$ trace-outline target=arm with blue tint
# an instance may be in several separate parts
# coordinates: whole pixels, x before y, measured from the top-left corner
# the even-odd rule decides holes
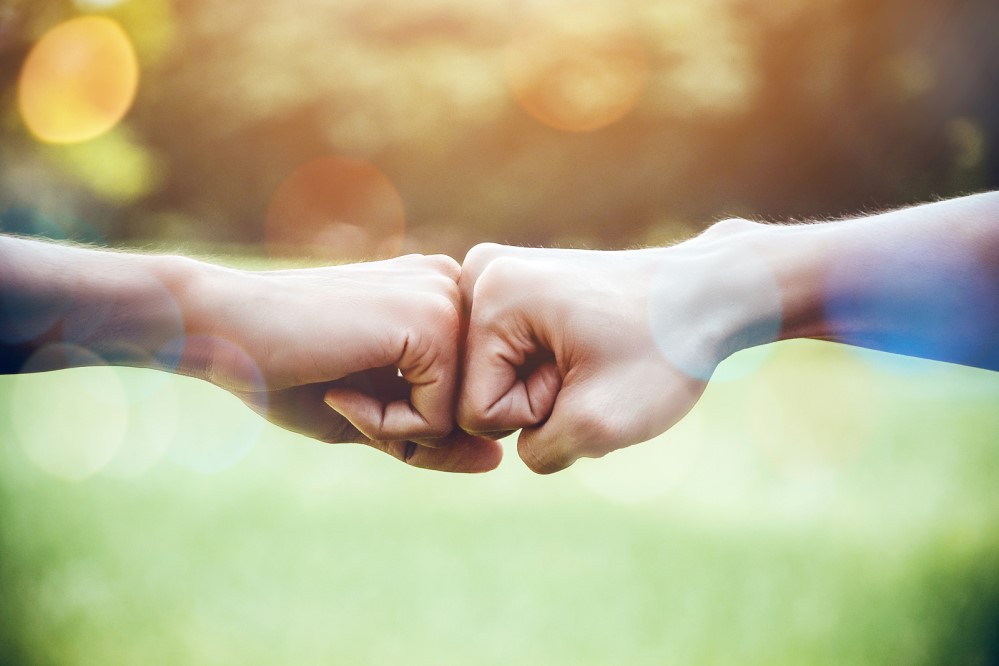
[[[816,338],[917,357],[999,370],[999,193],[990,193],[913,207],[856,219],[807,225],[758,227],[744,241],[768,259],[780,286],[784,311],[781,338]]]
[[[178,257],[126,254],[4,236],[0,236],[0,372],[9,373],[36,370],[53,370],[87,364],[97,358],[116,365],[177,369],[175,364],[160,357],[170,344],[184,335],[184,321],[176,295],[200,268],[197,262]],[[45,353],[43,362],[28,363],[43,349],[56,347],[64,353]],[[73,353],[73,349],[82,349],[88,353]]]
[[[5,373],[45,371],[98,363],[144,367],[185,374],[211,382],[235,394],[251,408],[278,425],[322,441],[364,443],[415,466],[448,471],[477,472],[494,468],[502,455],[497,443],[455,431],[454,419],[460,303],[456,282],[461,269],[450,257],[413,255],[381,262],[288,271],[253,272],[225,268],[182,257],[113,252],[0,236],[0,370]]]
[[[469,432],[503,433],[520,428],[519,454],[535,472],[552,473],[568,466],[579,457],[595,457],[646,440],[670,428],[695,405],[718,363],[741,349],[788,338],[815,338],[932,359],[999,370],[999,194],[986,194],[850,220],[797,225],[766,225],[739,219],[720,221],[698,236],[673,247],[613,252],[516,248],[489,244],[475,247],[466,258],[460,282],[468,318],[463,384],[458,409],[458,422]]]

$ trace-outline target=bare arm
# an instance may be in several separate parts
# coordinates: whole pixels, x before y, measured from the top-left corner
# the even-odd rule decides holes
[[[990,193],[899,210],[866,218],[831,223],[780,228],[759,228],[751,231],[746,240],[766,257],[779,281],[784,310],[781,338],[806,337],[824,339],[897,353],[991,369],[999,371],[999,193]]]
[[[453,471],[483,471],[498,465],[500,453],[497,443],[455,432],[453,415],[459,327],[458,265],[448,258],[413,255],[383,262],[291,271],[251,272],[228,269],[181,257],[115,253],[0,236],[0,371],[53,370],[93,362],[95,355],[106,362],[182,373],[209,381],[237,395],[254,410],[283,427],[329,442],[356,442],[370,445],[416,466]]]
[[[851,220],[791,226],[761,225],[741,219],[718,223],[701,235],[674,247],[617,252],[529,249],[482,244],[467,256],[460,283],[470,319],[459,421],[470,432],[502,432],[520,428],[519,454],[537,472],[554,472],[581,456],[598,457],[615,449],[649,439],[671,427],[696,403],[717,364],[739,349],[789,338],[811,337],[921,357],[999,370],[999,194],[991,193]]]
[[[188,331],[195,333],[205,325],[189,313],[185,318],[179,297],[197,273],[223,270],[178,257],[127,255],[0,236],[0,369],[5,373],[19,372],[30,356],[46,345],[61,343],[84,348],[111,362],[142,367],[175,366],[170,360],[158,357],[172,341],[182,337]],[[70,367],[84,361],[86,357],[69,355],[63,367]]]

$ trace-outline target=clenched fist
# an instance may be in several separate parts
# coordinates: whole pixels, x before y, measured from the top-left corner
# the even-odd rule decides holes
[[[522,460],[537,473],[560,471],[581,456],[598,457],[616,449],[650,439],[676,423],[697,402],[715,365],[725,356],[732,342],[728,333],[740,308],[718,315],[709,307],[720,295],[709,291],[701,276],[724,265],[711,237],[714,233],[674,248],[611,252],[574,250],[527,249],[488,244],[475,246],[465,259],[460,284],[468,318],[463,383],[458,410],[458,422],[467,432],[499,434],[522,428],[518,448]]]

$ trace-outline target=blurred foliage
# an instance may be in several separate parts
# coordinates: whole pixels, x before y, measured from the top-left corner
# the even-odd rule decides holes
[[[927,0],[774,0],[573,2],[563,5],[525,0],[296,0],[292,4],[263,0],[0,0],[0,210],[30,211],[72,235],[93,228],[112,243],[262,243],[270,196],[290,173],[312,158],[330,154],[366,159],[383,171],[397,187],[407,209],[407,250],[460,252],[479,240],[616,247],[683,237],[722,216],[829,217],[994,187],[999,183],[996,151],[999,62],[999,5],[989,0],[942,2]],[[118,20],[133,40],[142,67],[139,97],[123,124],[101,139],[75,146],[43,146],[28,135],[17,113],[15,88],[21,65],[32,43],[60,20],[86,13],[103,13]],[[618,121],[590,132],[564,132],[544,125],[520,108],[504,74],[515,39],[543,5],[567,29],[611,17],[628,28],[645,52],[649,72],[636,106]]]

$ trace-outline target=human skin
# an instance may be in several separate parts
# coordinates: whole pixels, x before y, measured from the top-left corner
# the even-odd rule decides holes
[[[327,443],[364,443],[417,467],[457,472],[480,472],[495,468],[502,450],[494,440],[465,434],[453,427],[460,303],[457,282],[461,267],[450,257],[412,255],[385,261],[312,269],[260,272],[230,269],[182,257],[109,252],[0,236],[0,372],[57,370],[95,361],[175,372],[205,380],[231,392],[275,424]]]
[[[738,350],[780,339],[814,338],[999,371],[999,193],[989,193],[849,220],[795,225],[765,225],[739,219],[718,222],[701,235],[673,247],[620,251],[532,249],[485,244],[474,247],[465,258],[460,283],[468,324],[458,422],[467,432],[505,434],[520,428],[518,454],[537,473],[561,471],[580,457],[595,457],[646,440],[669,429],[696,404],[717,364]]]

